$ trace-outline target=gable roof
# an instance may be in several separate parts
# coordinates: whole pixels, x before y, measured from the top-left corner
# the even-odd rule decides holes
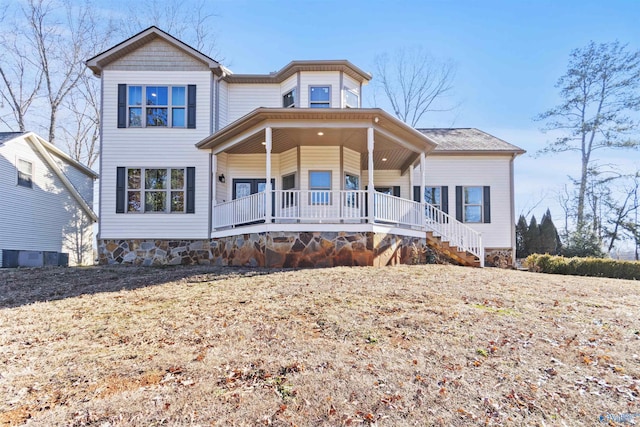
[[[523,149],[494,136],[475,128],[423,128],[417,130],[439,144],[434,151],[434,154],[441,153],[454,154],[473,153],[498,154],[505,153],[519,155],[525,153]]]
[[[267,74],[234,74],[226,69],[228,74],[223,79],[231,83],[280,83],[299,71],[341,71],[359,82],[366,83],[372,79],[371,74],[364,71],[347,60],[297,60],[292,61],[281,69]]]
[[[218,62],[178,39],[154,26],[152,26],[87,60],[85,65],[93,71],[94,75],[99,76],[106,65],[132,52],[153,40],[158,38],[163,40],[205,64],[215,73],[219,75],[222,73],[221,66]]]
[[[0,146],[7,142],[19,138],[31,145],[34,150],[38,153],[49,167],[59,179],[72,196],[89,217],[96,223],[98,217],[89,205],[60,168],[52,156],[56,156],[93,179],[98,177],[97,173],[72,158],[67,154],[62,151],[33,132],[6,132],[0,134]]]
[[[27,132],[0,132],[0,146],[4,144],[4,142],[9,141],[17,137],[26,133]]]

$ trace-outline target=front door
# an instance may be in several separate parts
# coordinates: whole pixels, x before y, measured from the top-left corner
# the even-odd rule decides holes
[[[249,196],[256,193],[264,192],[266,185],[266,179],[242,178],[233,179],[232,186],[232,196],[233,200]],[[272,216],[274,215],[275,209],[275,203],[274,194],[272,194]],[[275,180],[272,178],[272,189],[275,189]],[[264,208],[262,208],[263,212]]]

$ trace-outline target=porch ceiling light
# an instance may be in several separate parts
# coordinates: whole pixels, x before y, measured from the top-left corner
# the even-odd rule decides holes
[[[320,131],[318,132],[317,133],[318,136],[322,136],[325,134],[321,131]]]
[[[266,146],[266,141],[261,142],[262,145],[265,146]]]
[[[384,162],[388,161],[387,160],[386,156],[385,158],[382,158],[383,163]]]

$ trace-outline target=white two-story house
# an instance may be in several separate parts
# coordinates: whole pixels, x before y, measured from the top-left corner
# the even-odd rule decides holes
[[[430,260],[437,255],[464,265],[512,265],[514,249],[513,161],[523,150],[476,129],[414,129],[380,108],[362,108],[362,91],[373,76],[345,60],[293,61],[277,72],[255,75],[233,73],[211,58],[153,26],[86,61],[89,68],[102,80],[101,174],[98,248],[100,263],[167,264],[201,263],[277,267],[352,265],[383,265]]]

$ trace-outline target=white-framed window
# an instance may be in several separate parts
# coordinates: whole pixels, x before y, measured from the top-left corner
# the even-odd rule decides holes
[[[186,189],[185,168],[128,168],[126,181],[127,213],[185,213],[185,195]]]
[[[128,123],[128,127],[186,127],[186,86],[157,86],[129,85],[127,89]]]
[[[33,163],[29,161],[22,159],[17,159],[17,185],[22,187],[33,188]]]
[[[432,205],[438,209],[442,209],[441,192],[441,187],[437,186],[438,187],[425,187],[425,202]]]
[[[330,108],[331,104],[331,86],[309,86],[309,108]]]
[[[483,223],[483,186],[467,186],[463,188],[463,221],[466,223]]]
[[[309,189],[311,190],[310,201],[309,203],[313,205],[326,205],[331,204],[331,193],[332,171],[309,171]]]
[[[357,89],[350,89],[344,86],[343,91],[343,104],[345,108],[359,108],[359,97]]]
[[[283,108],[295,108],[296,98],[296,89],[294,88],[288,92],[283,95]]]

